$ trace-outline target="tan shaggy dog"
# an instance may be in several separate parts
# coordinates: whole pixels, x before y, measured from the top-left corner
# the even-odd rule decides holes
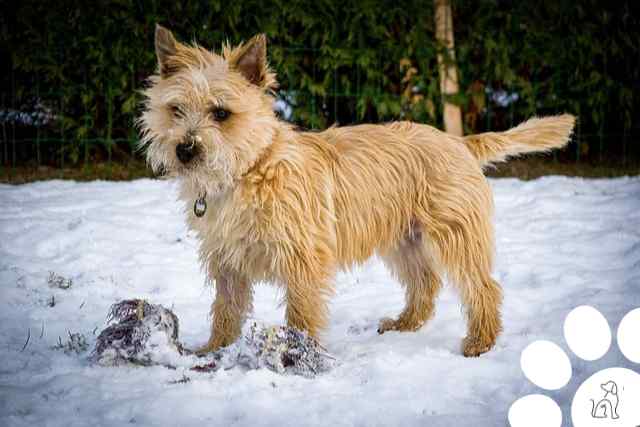
[[[188,223],[200,240],[200,259],[216,289],[211,335],[201,354],[232,343],[240,334],[243,320],[252,307],[252,286],[262,280],[284,287],[287,324],[317,337],[328,322],[327,300],[333,292],[334,273],[378,254],[406,289],[406,305],[397,318],[381,320],[378,331],[416,331],[434,314],[434,303],[444,276],[458,286],[468,317],[468,331],[461,348],[465,356],[476,356],[492,348],[501,329],[500,311],[501,287],[491,276],[494,251],[492,191],[483,174],[483,166],[521,153],[545,151],[566,145],[574,124],[574,116],[566,115],[530,120],[506,132],[456,137],[426,125],[407,122],[334,128],[319,132],[301,132],[276,117],[273,107],[276,78],[266,61],[266,39],[262,34],[235,48],[225,46],[221,54],[177,42],[169,31],[158,25],[155,40],[160,72],[151,77],[140,125],[150,165],[180,179],[180,198],[186,202]]]

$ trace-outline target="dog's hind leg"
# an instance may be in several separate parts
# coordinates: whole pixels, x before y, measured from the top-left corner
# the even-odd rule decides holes
[[[416,331],[426,323],[433,315],[435,299],[441,287],[441,279],[434,267],[433,259],[428,249],[423,241],[420,229],[414,224],[407,238],[396,248],[383,255],[382,258],[385,264],[390,269],[405,288],[405,307],[396,319],[386,318],[381,320],[378,329],[380,334],[390,330],[403,331]]]
[[[499,284],[486,274],[470,285],[463,287],[463,300],[468,312],[468,332],[462,343],[462,350],[465,357],[475,357],[490,350],[494,345],[501,330],[501,324],[499,307],[502,300],[502,292]]]
[[[425,228],[441,264],[445,270],[449,279],[459,287],[463,303],[467,310],[468,322],[468,330],[462,344],[462,351],[465,356],[470,357],[478,356],[492,348],[501,330],[500,307],[502,300],[502,292],[500,286],[491,276],[493,257],[493,229],[490,216],[490,201],[483,203],[489,207],[484,209],[480,204],[474,204],[474,199],[468,196],[464,203],[453,204],[447,209],[432,209],[431,224]]]

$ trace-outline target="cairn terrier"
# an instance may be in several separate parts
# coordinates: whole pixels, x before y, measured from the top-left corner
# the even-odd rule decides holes
[[[195,45],[179,44],[168,29],[158,26],[154,37],[159,71],[151,77],[140,122],[148,162],[153,169],[179,178],[181,199],[186,202],[188,223],[200,239],[199,258],[216,290],[210,338],[200,354],[231,344],[240,334],[243,320],[252,307],[252,285],[266,280],[284,288],[287,324],[317,337],[328,322],[327,300],[333,292],[334,273],[378,254],[406,290],[406,305],[397,317],[381,319],[378,331],[416,331],[434,314],[434,302],[445,276],[458,287],[467,314],[468,330],[461,347],[464,356],[477,356],[491,349],[501,329],[500,309],[502,297],[500,285],[491,277],[494,253],[493,204],[491,189],[483,174],[483,166],[524,153],[546,151],[566,145],[576,120],[570,114],[531,119],[510,130],[460,137],[446,134],[430,126],[408,122],[331,128],[321,132],[301,132],[277,118],[273,110],[276,76],[267,63],[266,38],[261,34],[236,47],[224,46],[220,55]]]

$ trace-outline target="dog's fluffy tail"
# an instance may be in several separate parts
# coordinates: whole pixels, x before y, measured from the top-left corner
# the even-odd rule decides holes
[[[568,143],[575,123],[575,116],[568,114],[539,118],[533,118],[505,132],[490,132],[467,136],[461,139],[482,166],[497,162],[503,162],[508,158],[527,153],[543,152],[562,147]]]

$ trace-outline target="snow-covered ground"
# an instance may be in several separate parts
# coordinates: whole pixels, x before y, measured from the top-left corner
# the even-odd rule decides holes
[[[143,180],[128,183],[51,181],[19,186],[0,185],[0,426],[17,426],[228,425],[267,426],[295,425],[362,426],[412,425],[427,426],[506,426],[508,406],[521,395],[543,391],[526,380],[519,367],[520,350],[536,339],[551,339],[571,355],[562,333],[565,314],[580,304],[589,304],[603,312],[614,332],[623,315],[640,304],[640,178],[591,180],[551,177],[528,182],[506,179],[492,181],[496,199],[497,259],[495,278],[504,285],[504,332],[493,351],[473,360],[462,357],[459,347],[466,328],[458,297],[449,286],[439,298],[436,317],[417,333],[375,333],[379,318],[398,314],[404,302],[401,288],[377,260],[337,276],[337,292],[331,304],[331,322],[322,342],[340,363],[330,372],[313,379],[279,375],[267,370],[244,371],[239,368],[208,373],[162,368],[105,368],[89,365],[85,354],[67,353],[53,346],[68,341],[69,333],[83,333],[92,347],[111,304],[122,299],[141,298],[173,308],[180,319],[181,340],[191,347],[203,343],[209,335],[208,313],[213,291],[205,286],[196,255],[196,242],[185,228],[173,183]],[[572,358],[573,380],[562,390],[547,393],[561,405],[566,426],[572,397],[581,381],[600,368],[619,366],[639,369],[623,357],[614,343],[605,358],[591,363]],[[271,325],[284,322],[277,292],[268,285],[256,288],[254,319]],[[73,280],[68,290],[50,286],[48,282],[50,271]]]

